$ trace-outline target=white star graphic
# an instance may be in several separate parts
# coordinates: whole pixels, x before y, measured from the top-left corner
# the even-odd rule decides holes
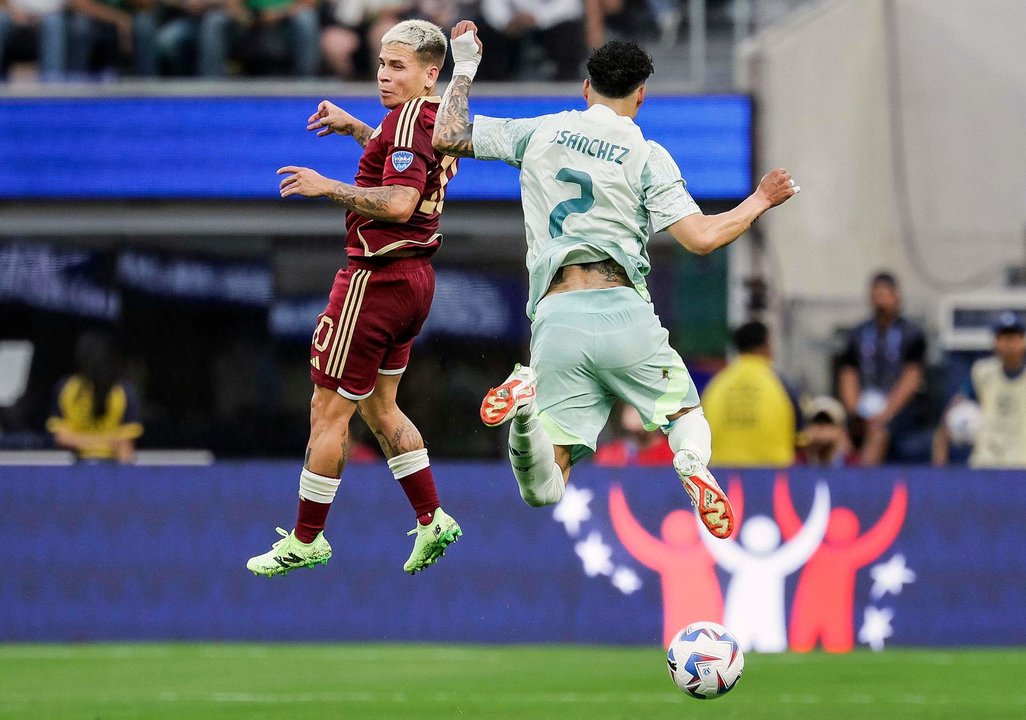
[[[642,587],[642,582],[636,573],[630,568],[621,566],[616,569],[611,580],[611,584],[626,595],[632,594]]]
[[[568,485],[561,500],[555,507],[553,511],[553,518],[563,524],[569,536],[576,537],[580,531],[581,524],[592,517],[589,505],[594,496],[590,489],[577,489],[572,485]]]
[[[891,637],[893,633],[891,622],[894,616],[894,612],[886,608],[880,609],[870,606],[865,609],[863,623],[858,634],[859,641],[867,644],[875,651],[883,650],[885,639]]]
[[[599,575],[610,575],[613,571],[613,565],[611,559],[612,549],[603,542],[601,535],[593,530],[588,536],[586,540],[575,543],[575,551],[580,558],[587,576],[592,577]]]
[[[870,593],[872,600],[878,600],[888,593],[899,595],[902,591],[904,584],[909,584],[915,581],[916,573],[907,568],[903,554],[896,554],[885,563],[874,565],[870,571],[873,582]]]

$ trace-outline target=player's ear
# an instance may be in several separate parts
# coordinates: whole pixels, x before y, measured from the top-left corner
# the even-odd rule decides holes
[[[638,87],[636,100],[637,106],[639,108],[644,101],[645,95],[645,86],[644,84]]]
[[[426,76],[426,81],[427,87],[432,88],[435,86],[441,69],[436,65],[431,65],[427,67]]]
[[[583,82],[582,93],[584,99],[588,102],[589,98],[590,88],[591,90],[590,80],[586,78]]]

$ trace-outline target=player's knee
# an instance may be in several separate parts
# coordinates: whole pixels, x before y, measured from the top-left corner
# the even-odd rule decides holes
[[[537,508],[555,504],[557,501],[528,488],[521,487],[520,492],[523,501],[529,506]]]
[[[380,432],[399,422],[399,410],[394,404],[388,405],[376,402],[367,404],[362,402],[359,407],[361,416],[371,430],[375,432]]]
[[[350,419],[355,409],[355,403],[334,392],[317,386],[311,399],[310,412],[311,428],[347,426]]]

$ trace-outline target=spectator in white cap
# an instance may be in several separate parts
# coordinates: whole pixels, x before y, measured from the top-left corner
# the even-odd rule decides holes
[[[847,415],[841,402],[830,396],[822,395],[814,398],[804,405],[803,410],[805,425],[799,436],[799,446],[796,459],[798,464],[820,467],[843,467],[858,464],[858,456],[853,447],[847,428]]]
[[[1000,314],[993,325],[994,337],[994,353],[972,364],[969,381],[954,398],[934,438],[933,461],[935,465],[948,464],[951,445],[972,444],[973,448],[968,463],[973,468],[1026,468],[1026,324],[1022,315],[1008,310]]]

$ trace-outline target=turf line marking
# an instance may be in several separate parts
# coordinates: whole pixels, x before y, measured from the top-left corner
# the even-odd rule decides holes
[[[163,692],[158,695],[159,700],[165,702],[206,702],[232,704],[273,704],[318,702],[409,703],[419,699],[404,693],[378,693],[362,691],[286,693],[187,693]],[[572,704],[608,704],[615,701],[680,704],[684,699],[683,695],[670,691],[666,693],[594,694],[564,693],[500,694],[434,693],[431,698],[434,702],[497,702],[515,704],[559,703]]]

